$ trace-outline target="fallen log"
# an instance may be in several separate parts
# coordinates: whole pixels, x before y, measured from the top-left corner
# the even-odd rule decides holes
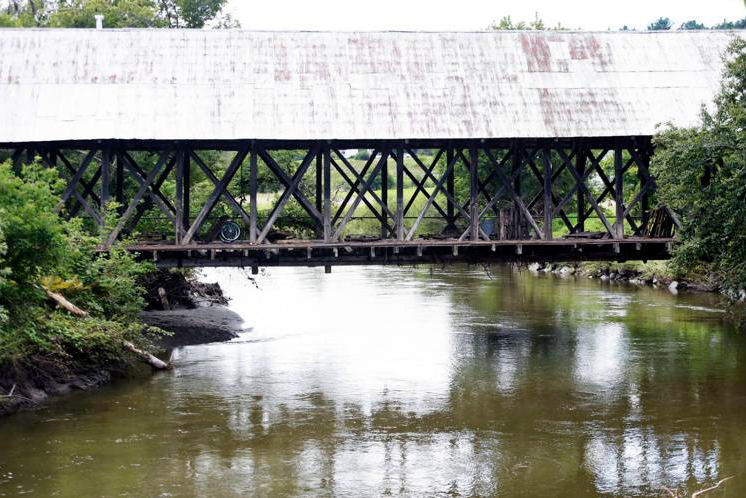
[[[168,370],[172,368],[172,365],[164,361],[145,351],[139,349],[135,345],[128,341],[124,341],[123,344],[125,348],[140,357],[140,359],[147,363],[157,370]]]
[[[46,292],[47,296],[57,303],[60,306],[72,314],[78,317],[84,318],[88,316],[88,313],[82,310],[67,300],[65,297],[58,293],[52,291],[45,287],[43,287],[44,291]]]
[[[126,349],[137,355],[140,359],[154,368],[160,370],[167,370],[172,368],[171,364],[163,361],[148,352],[138,349],[135,345],[128,341],[123,341],[123,344]],[[48,297],[55,301],[58,305],[65,309],[76,317],[85,318],[89,316],[87,312],[79,308],[70,302],[62,295],[54,292],[45,287],[43,287]]]

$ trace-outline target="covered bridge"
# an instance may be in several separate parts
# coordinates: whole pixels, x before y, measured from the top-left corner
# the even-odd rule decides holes
[[[723,52],[735,33],[714,31],[647,32],[260,32],[233,30],[68,30],[0,29],[0,149],[8,149],[17,166],[37,155],[60,170],[68,182],[65,213],[81,213],[101,223],[101,207],[111,199],[119,201],[122,218],[108,242],[134,229],[147,211],[154,210],[172,226],[169,238],[139,244],[135,249],[168,255],[178,265],[198,254],[235,264],[284,264],[279,254],[286,249],[314,263],[356,262],[382,255],[391,259],[457,256],[460,248],[503,256],[529,254],[538,258],[554,254],[562,258],[664,256],[667,236],[651,233],[649,198],[656,185],[648,170],[652,136],[661,122],[684,126],[697,124],[701,107],[710,103],[719,87]],[[271,236],[289,203],[297,203],[314,228],[314,235],[279,244]],[[265,170],[283,185],[273,206],[263,211],[256,182]],[[362,209],[380,225],[380,237],[355,237],[348,225]],[[235,219],[230,244],[213,218],[215,206],[225,204]],[[215,189],[197,202],[191,190],[193,172],[208,177]],[[228,167],[218,169],[204,157],[207,150],[233,151]],[[360,164],[348,160],[343,149],[371,149],[370,159]],[[280,165],[275,156],[282,150],[300,151],[295,166]],[[439,233],[424,233],[423,222],[435,215],[445,222]],[[334,181],[343,181],[342,195],[332,195]],[[597,237],[586,226],[592,218],[601,230]],[[458,177],[466,178],[467,192],[457,189]],[[169,195],[162,186],[171,180],[176,184]],[[634,175],[634,191],[625,175]]]

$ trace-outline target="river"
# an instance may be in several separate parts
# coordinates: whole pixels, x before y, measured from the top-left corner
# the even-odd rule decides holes
[[[233,342],[177,348],[174,371],[120,381],[98,390],[58,398],[39,409],[0,419],[0,496],[121,497],[463,496],[504,497],[662,497],[666,486],[692,492],[725,477],[736,476],[709,496],[746,497],[746,338],[729,327],[713,295],[672,295],[665,291],[583,279],[537,276],[504,268],[457,268],[337,268],[327,276],[322,269],[271,269],[251,286],[242,270],[208,270],[205,279],[220,282],[249,329]]]

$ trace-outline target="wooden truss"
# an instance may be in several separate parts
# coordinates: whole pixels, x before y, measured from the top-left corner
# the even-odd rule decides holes
[[[146,217],[154,214],[170,228],[166,243],[186,247],[210,243],[215,207],[222,204],[246,233],[243,243],[259,246],[268,245],[290,202],[299,204],[317,243],[334,244],[350,240],[350,225],[362,212],[380,226],[379,240],[410,242],[426,237],[452,240],[462,243],[494,240],[508,237],[493,227],[507,219],[521,230],[512,231],[514,240],[551,241],[559,231],[566,237],[591,237],[617,241],[644,234],[655,182],[648,168],[652,149],[649,137],[627,137],[615,139],[460,141],[373,141],[368,143],[324,141],[288,143],[241,141],[230,143],[167,143],[111,142],[55,144],[28,144],[12,147],[11,156],[16,172],[37,156],[47,167],[56,168],[66,184],[58,211],[65,216],[84,216],[100,227],[105,227],[107,204],[116,200],[119,217],[106,238],[107,245],[126,234],[137,234]],[[259,209],[259,179],[271,177],[282,187],[270,209]],[[211,192],[195,206],[195,177],[206,178]],[[365,162],[353,161],[344,155],[345,148],[369,148],[370,156]],[[226,166],[211,164],[203,151],[219,150],[231,157]],[[296,159],[291,168],[278,162],[277,151],[292,151]],[[439,233],[426,233],[425,219],[439,221]],[[597,232],[587,232],[591,219]]]

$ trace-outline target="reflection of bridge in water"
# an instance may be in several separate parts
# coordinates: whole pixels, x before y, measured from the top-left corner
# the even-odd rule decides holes
[[[0,87],[6,119],[0,126],[0,148],[7,150],[17,169],[38,155],[46,165],[58,168],[65,181],[63,213],[87,217],[91,224],[104,226],[104,206],[116,200],[121,218],[109,229],[105,246],[124,236],[139,235],[131,248],[165,266],[239,265],[243,266],[369,264],[467,261],[664,259],[669,256],[676,217],[655,205],[655,178],[650,174],[651,137],[658,122],[691,124],[718,87],[721,51],[728,42],[728,33],[296,33],[12,30],[0,36],[0,74],[7,75]],[[268,184],[278,189],[273,204],[260,204]],[[350,148],[365,151],[357,161],[345,154]]]

